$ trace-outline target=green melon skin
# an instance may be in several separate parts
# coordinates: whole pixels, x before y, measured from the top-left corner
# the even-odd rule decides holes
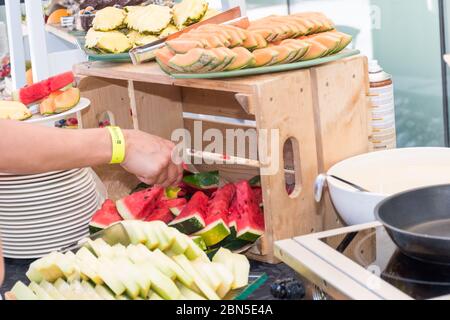
[[[191,240],[202,250],[204,251],[207,250],[207,246],[205,242],[201,236],[190,236]]]
[[[206,245],[209,247],[213,246],[219,243],[230,235],[231,233],[230,229],[228,227],[222,219],[219,220],[207,226],[202,230],[196,233],[196,235],[201,236],[203,239]]]
[[[93,223],[92,222],[89,226],[89,230],[90,234],[94,234],[105,229],[105,228],[100,226]]]
[[[251,242],[254,242],[260,238],[264,233],[264,231],[258,230],[249,227],[245,229],[240,231],[237,235],[237,239],[240,240]]]
[[[193,234],[205,228],[205,224],[204,219],[199,215],[201,214],[196,214],[191,216],[184,219],[176,219],[169,224],[169,226],[173,227],[180,231],[182,233],[189,235]]]
[[[183,72],[189,73],[196,72],[211,63],[213,57],[210,55],[205,53],[200,56],[198,60],[195,61],[190,64],[175,64],[171,59],[169,62],[169,66],[178,71]]]

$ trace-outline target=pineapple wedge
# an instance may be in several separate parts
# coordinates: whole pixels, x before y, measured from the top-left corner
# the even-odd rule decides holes
[[[208,9],[208,2],[204,0],[184,0],[173,7],[173,20],[175,25],[179,30],[185,27],[193,24],[199,21],[203,18],[206,13]]]
[[[117,29],[124,25],[124,21],[126,17],[126,13],[124,10],[114,7],[107,7],[102,9],[97,12],[93,21],[93,26],[94,30],[101,31],[109,31]]]

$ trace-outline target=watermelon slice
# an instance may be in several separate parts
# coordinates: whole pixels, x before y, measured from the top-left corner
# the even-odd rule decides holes
[[[162,221],[167,224],[171,222],[177,215],[173,213],[175,210],[179,210],[179,208],[183,208],[186,206],[187,200],[183,198],[178,199],[163,199],[158,203],[157,207],[144,221]]]
[[[209,198],[202,192],[200,191],[195,193],[193,197],[182,211],[180,215],[172,221],[169,225],[177,229],[181,232],[189,235],[199,231],[206,227],[205,220],[207,209],[208,202]]]
[[[260,207],[257,199],[248,181],[243,181],[236,183],[236,192],[230,209],[229,218],[229,225],[231,232],[236,231],[236,239],[252,242],[256,241],[265,232],[264,216]]]
[[[23,88],[19,90],[17,98],[19,100],[23,103],[27,105],[37,102],[45,98],[55,91],[60,90],[70,85],[74,82],[74,76],[72,72],[67,72],[61,74]]]
[[[208,247],[213,246],[219,243],[231,234],[228,224],[227,217],[232,200],[236,190],[235,184],[228,184],[217,191],[209,202],[208,204],[208,208],[205,220],[206,226],[205,228],[196,234],[202,237]]]
[[[201,191],[208,195],[212,195],[218,189],[219,185],[219,171],[214,171],[212,172],[207,172],[201,173],[191,174],[184,176],[182,183],[181,188],[185,190],[187,194],[194,193],[198,191]]]
[[[117,210],[116,205],[111,199],[107,199],[103,204],[101,208],[94,214],[89,225],[89,229],[91,233],[95,233],[108,227],[116,222],[122,221],[123,219],[119,214]]]
[[[159,200],[164,193],[164,189],[160,187],[155,187],[153,188],[147,189],[133,194],[127,197],[116,202],[117,209],[122,218],[126,220],[145,220],[153,211],[157,206]]]

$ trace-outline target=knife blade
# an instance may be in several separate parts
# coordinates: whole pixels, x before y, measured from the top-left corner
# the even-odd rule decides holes
[[[221,24],[225,22],[232,21],[241,18],[241,11],[240,7],[235,7],[210,18],[206,20],[199,22],[184,29],[168,36],[146,45],[134,48],[130,50],[129,54],[133,64],[136,65],[154,59],[154,51],[163,47],[166,41],[178,38],[180,36],[185,33],[197,28],[202,25],[209,24]]]

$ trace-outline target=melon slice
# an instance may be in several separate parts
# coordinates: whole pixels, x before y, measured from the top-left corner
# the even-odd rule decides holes
[[[156,249],[153,253],[156,259],[160,260],[160,261],[168,266],[175,274],[177,279],[184,285],[188,287],[192,287],[194,280],[190,275],[171,259],[167,256],[161,251]]]
[[[300,60],[302,61],[306,61],[316,59],[322,57],[328,52],[328,48],[323,45],[320,43],[314,40],[306,39],[308,40],[302,40],[304,41],[309,44],[310,44],[310,47],[308,51]]]
[[[242,46],[251,51],[258,48],[259,47],[259,43],[258,40],[253,32],[245,30],[244,31],[246,34],[246,39],[242,44]],[[265,41],[265,39],[261,37],[264,41]]]
[[[220,25],[212,24],[205,24],[207,25],[202,25],[198,27],[198,28],[190,32],[204,32],[209,33],[209,32],[213,33],[217,33],[222,35],[223,36],[228,40],[226,41],[230,41],[232,40],[232,36],[224,29],[219,26]]]
[[[44,290],[51,296],[53,300],[64,300],[65,298],[52,284],[46,281],[44,281],[40,283],[39,286]]]
[[[147,263],[138,265],[138,269],[148,277],[151,281],[151,288],[161,297],[166,300],[175,300],[179,299],[181,293],[177,287],[171,279],[162,273],[150,263]]]
[[[198,40],[192,39],[187,39],[177,38],[177,39],[166,41],[166,45],[170,51],[171,51],[176,54],[182,54],[186,53],[192,49],[197,48],[203,48],[204,46],[202,42]]]
[[[295,48],[298,49],[298,53],[297,54],[293,59],[293,61],[298,61],[308,52],[311,45],[301,40],[293,39],[288,39],[281,42],[281,45],[287,45]]]
[[[277,36],[271,28],[265,27],[256,26],[254,27],[249,27],[249,29],[247,29],[255,34],[258,34],[262,36],[266,41],[271,41]]]
[[[255,61],[253,55],[250,51],[245,48],[241,47],[237,47],[232,49],[232,51],[236,54],[236,58],[235,59],[232,63],[227,66],[226,71],[239,70],[253,65]]]
[[[295,50],[290,47],[281,45],[277,46],[269,47],[273,50],[277,51],[278,53],[277,59],[272,63],[274,64],[282,64],[290,61],[295,55],[298,51]]]
[[[223,54],[220,52],[216,51],[212,49],[208,49],[209,53],[209,54],[212,58],[209,64],[206,65],[202,68],[196,71],[198,73],[207,73],[215,69],[219,66],[223,64],[225,58]],[[217,49],[219,48],[214,48]]]
[[[330,34],[336,34],[342,37],[341,43],[339,47],[336,49],[334,53],[337,53],[343,50],[352,42],[353,38],[352,36],[342,32],[336,31],[331,31]]]
[[[311,36],[309,38],[320,43],[326,47],[328,48],[328,50],[327,54],[331,54],[337,50],[340,46],[342,39],[343,38],[338,35],[326,34],[320,34]]]
[[[291,15],[290,18],[291,19],[303,25],[306,30],[307,31],[303,34],[306,35],[313,34],[316,29],[316,27],[314,23],[305,17],[303,16],[295,15]]]
[[[219,72],[225,69],[236,57],[236,56],[233,51],[232,51],[227,48],[216,48],[211,50],[219,57],[219,59],[223,61],[213,69],[209,70],[212,72]],[[234,54],[230,54],[231,51]]]
[[[77,105],[79,103],[81,95],[80,94],[80,90],[77,88],[70,88],[64,91],[63,91],[54,98],[55,112],[56,113],[62,113],[71,109]]]
[[[106,228],[115,223],[123,220],[118,211],[117,210],[115,202],[109,199],[107,199],[102,205],[101,209],[98,210],[93,216],[89,225],[90,232],[95,233]]]
[[[209,42],[215,46],[213,47],[230,47],[232,43],[229,39],[231,39],[230,38],[229,34],[225,35],[218,31],[214,30],[207,31],[205,30],[201,30],[195,29],[197,30],[190,31],[188,36],[186,37],[201,37]]]
[[[32,290],[39,300],[53,300],[53,298],[41,287],[36,283],[35,282],[31,282],[28,287]]]
[[[192,290],[182,284],[178,282],[176,282],[176,284],[182,295],[187,300],[198,300],[196,301],[202,300],[206,300],[204,297],[198,294]]]
[[[208,208],[205,219],[206,227],[196,234],[202,237],[207,246],[213,246],[219,243],[231,233],[228,227],[227,215],[236,190],[234,184],[229,184],[219,189],[213,196],[208,203]]]
[[[170,74],[177,70],[170,67],[169,64],[170,59],[174,57],[175,54],[167,47],[165,47],[155,51],[155,57],[157,62],[163,71],[164,71],[169,74]]]
[[[115,298],[113,294],[112,294],[110,290],[105,287],[101,285],[96,285],[95,288],[96,293],[104,300],[115,300]]]
[[[216,291],[219,296],[219,297],[223,299],[228,293],[230,291],[234,281],[234,276],[232,270],[228,270],[224,265],[220,263],[212,262],[211,265],[212,268],[215,269],[216,274],[221,278],[221,284],[217,290]]]
[[[264,36],[259,33],[253,32],[252,33],[256,40],[258,44],[256,48],[254,49],[260,49],[267,48],[268,44],[267,40],[263,37]]]
[[[188,53],[184,54],[178,54],[173,57],[169,62],[169,66],[181,72],[196,72],[210,63],[215,57],[211,55],[211,51],[203,49],[197,49],[191,49]]]
[[[255,59],[255,63],[252,67],[260,67],[270,65],[274,63],[277,59],[279,55],[278,51],[274,50],[271,48],[266,48],[264,49],[258,49],[253,52],[253,55]]]
[[[205,227],[205,217],[207,208],[208,198],[203,192],[197,192],[188,203],[179,216],[172,221],[169,225],[177,229],[181,232],[185,234],[192,234],[201,230]]]
[[[181,39],[187,39],[200,41],[204,43],[204,48],[209,49],[219,47],[224,47],[225,45],[222,38],[219,36],[215,34],[207,33],[196,33],[190,32],[188,33],[183,34],[178,38]]]
[[[145,219],[155,208],[159,199],[163,193],[164,189],[160,187],[155,187],[153,188],[147,189],[133,194],[127,197],[116,202],[117,209],[122,218],[126,220],[138,220]]]

